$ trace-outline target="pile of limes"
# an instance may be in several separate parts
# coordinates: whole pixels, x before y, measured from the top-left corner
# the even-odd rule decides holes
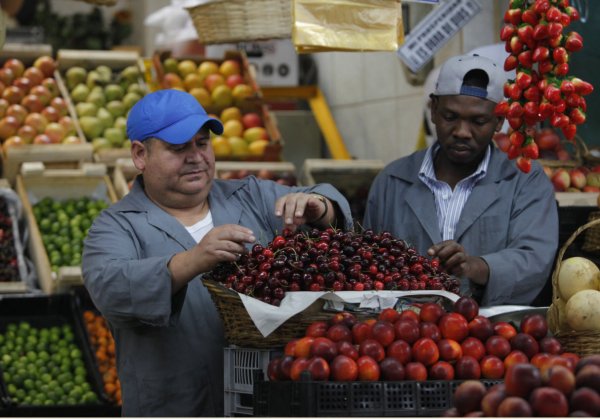
[[[103,200],[95,200],[87,197],[67,199],[61,202],[46,196],[33,206],[33,212],[39,227],[52,270],[57,271],[60,266],[77,266],[81,265],[83,241],[95,217],[104,209],[108,207],[108,203]]]
[[[35,327],[25,320],[20,322],[7,324],[5,333],[0,334],[0,363],[2,367],[4,380],[11,400],[18,405],[77,405],[98,403],[98,398],[87,379],[87,373],[82,353],[75,341],[74,332],[69,324],[58,325],[49,327]]]

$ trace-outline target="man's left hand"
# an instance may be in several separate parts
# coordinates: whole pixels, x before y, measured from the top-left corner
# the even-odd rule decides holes
[[[472,256],[468,255],[463,246],[454,240],[447,240],[432,246],[427,252],[430,257],[438,257],[440,261],[440,265],[449,273],[459,277],[465,277],[480,285],[486,285],[489,275],[489,268],[485,260],[480,257]]]
[[[285,228],[295,231],[297,227],[303,224],[309,224],[318,221],[329,222],[329,218],[322,216],[333,214],[333,207],[330,201],[320,195],[307,193],[291,193],[278,199],[275,204],[275,214],[284,218]]]

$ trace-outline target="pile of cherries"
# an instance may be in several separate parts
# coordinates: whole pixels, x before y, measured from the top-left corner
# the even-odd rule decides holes
[[[437,259],[432,259],[419,255],[415,249],[404,241],[393,237],[389,232],[377,234],[370,230],[359,233],[329,228],[325,230],[314,229],[295,233],[288,230],[277,236],[266,246],[255,244],[249,253],[244,255],[236,262],[221,263],[212,271],[204,275],[205,279],[217,281],[236,291],[256,298],[266,303],[278,306],[288,291],[312,291],[417,290],[444,290],[459,294],[459,280],[443,271]]]

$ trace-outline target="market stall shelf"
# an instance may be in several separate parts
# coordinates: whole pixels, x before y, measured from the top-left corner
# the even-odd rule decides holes
[[[109,178],[106,174],[106,166],[99,164],[84,164],[80,169],[44,170],[43,165],[35,167],[39,170],[29,170],[33,166],[30,162],[22,167],[22,174],[17,176],[16,189],[22,202],[30,234],[28,249],[37,269],[38,279],[40,288],[47,294],[53,294],[63,291],[73,285],[78,285],[82,284],[81,267],[72,265],[73,260],[77,260],[77,253],[74,251],[72,261],[57,260],[48,253],[47,249],[49,240],[43,233],[44,228],[48,228],[55,233],[61,231],[60,222],[55,221],[37,219],[35,207],[42,202],[47,202],[53,208],[59,208],[62,203],[71,200],[73,205],[77,207],[81,214],[85,213],[92,218],[99,212],[96,203],[102,202],[102,206],[106,206],[117,201],[116,194]],[[65,255],[65,250],[73,251],[72,246],[68,248],[62,248],[63,242],[57,253],[56,259],[60,259]],[[90,226],[75,226],[79,231],[79,235]],[[65,235],[73,234],[65,230]],[[70,224],[71,218],[65,221]],[[53,224],[59,225],[54,228]],[[83,236],[77,239],[82,240]]]

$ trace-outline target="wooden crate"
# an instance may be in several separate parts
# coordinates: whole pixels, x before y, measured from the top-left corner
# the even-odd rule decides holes
[[[92,69],[100,65],[105,65],[109,67],[114,71],[119,71],[131,65],[137,66],[140,71],[140,77],[137,82],[142,86],[145,93],[148,94],[148,87],[144,79],[145,67],[142,59],[136,51],[110,51],[76,50],[60,49],[57,54],[57,60],[59,76],[59,87],[67,99],[68,104],[75,116],[76,127],[79,131],[81,136],[86,139],[81,129],[75,109],[65,82],[63,78],[65,71],[74,66],[80,66],[88,70]],[[109,167],[114,167],[116,161],[120,158],[126,158],[130,156],[130,151],[128,147],[121,148],[104,149],[94,152],[93,158],[95,162],[105,164]]]
[[[16,190],[22,202],[30,234],[28,246],[29,254],[36,266],[40,288],[47,294],[63,292],[71,286],[82,285],[82,275],[80,266],[69,266],[61,267],[57,273],[52,272],[49,260],[36,219],[33,213],[33,206],[40,200],[46,197],[51,197],[56,200],[62,200],[71,198],[92,197],[98,199],[103,199],[108,203],[114,203],[117,199],[112,183],[106,174],[106,166],[98,164],[84,164],[78,169],[46,169],[42,163],[29,163],[23,166],[21,174],[17,175],[16,184]]]
[[[121,199],[130,192],[130,183],[140,172],[134,165],[132,159],[117,159],[115,165],[112,177],[114,187],[118,199]]]
[[[32,144],[20,147],[10,147],[5,150],[4,163],[3,171],[5,177],[13,186],[22,164],[28,162],[43,162],[47,168],[75,168],[84,162],[91,162],[93,159],[93,149],[91,144],[87,143],[79,144],[50,144],[46,145]]]
[[[92,149],[90,144],[26,144],[16,147],[2,148],[3,176],[13,185],[21,164],[30,161],[41,161],[57,167],[64,167],[64,165],[76,165],[83,161],[92,161]],[[52,56],[52,49],[50,45],[37,45],[7,44],[0,52],[0,67],[8,58],[16,58],[20,60],[27,66],[31,66],[38,57],[45,55]],[[85,143],[85,138],[77,121],[75,111],[70,102],[67,92],[60,87],[64,85],[58,70],[53,73],[59,89],[60,95],[67,103],[70,117],[74,120],[77,134],[81,141]]]
[[[254,175],[258,177],[277,181],[280,179],[296,186],[297,182],[296,168],[294,164],[290,162],[266,162],[234,161],[217,161],[215,177],[220,178],[235,178],[247,175]]]
[[[301,184],[309,186],[319,183],[329,183],[338,188],[342,188],[350,192],[353,192],[365,186],[369,187],[377,174],[384,168],[385,164],[379,160],[343,160],[321,159],[306,159],[302,168],[301,175]]]
[[[257,99],[262,99],[262,93],[256,79],[255,69],[250,64],[244,51],[231,50],[225,52],[222,59],[210,57],[194,56],[174,56],[170,50],[163,50],[156,52],[153,56],[153,63],[154,71],[153,75],[156,79],[155,84],[161,88],[164,86],[163,81],[165,73],[163,62],[168,58],[175,58],[180,61],[186,59],[192,60],[198,65],[205,61],[213,61],[220,65],[224,61],[229,59],[239,61],[242,76],[245,84],[248,84],[255,93],[254,96],[250,97],[246,102],[250,104]],[[205,110],[210,113],[217,113],[221,109],[211,108]],[[244,112],[244,103],[241,107]]]
[[[555,196],[560,206],[597,206],[599,193],[595,192],[555,192]]]
[[[364,215],[369,190],[374,179],[380,171],[384,168],[385,164],[379,160],[343,160],[321,159],[306,159],[302,168],[300,176],[300,180],[301,184],[308,186],[320,183],[330,183],[335,187],[348,199],[354,220],[359,228]]]

